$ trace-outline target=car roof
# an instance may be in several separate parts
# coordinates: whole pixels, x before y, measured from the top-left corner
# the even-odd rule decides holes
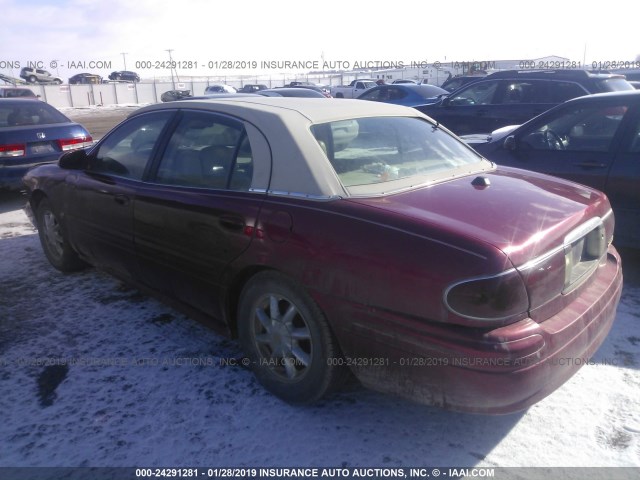
[[[301,86],[297,87],[286,87],[271,89],[265,89],[258,92],[259,95],[265,95],[274,94],[279,95],[285,97],[292,97],[321,98],[326,98],[319,90],[315,90],[310,88],[305,88],[305,86]]]
[[[594,101],[630,97],[634,101],[640,101],[640,90],[622,90],[624,91],[619,91],[600,93],[592,94],[579,97],[568,100],[560,105],[564,105],[573,102]]]
[[[513,77],[518,78],[524,77],[537,78],[554,78],[556,77],[566,79],[583,79],[594,78],[599,79],[618,78],[622,78],[623,75],[606,72],[593,72],[579,69],[543,70],[535,70],[506,70],[494,72],[486,76],[485,79],[505,78],[505,79]]]
[[[402,88],[419,92],[425,92],[436,89],[441,90],[444,92],[450,93],[436,85],[430,84],[419,84],[401,83],[399,84],[388,84],[380,85],[374,88],[388,87],[398,88]]]
[[[220,98],[214,97],[210,99],[177,101],[170,104],[156,104],[147,106],[140,109],[136,113],[169,108],[196,108],[233,114],[249,119],[257,114],[264,113],[277,116],[289,116],[293,115],[305,117],[312,123],[322,123],[369,116],[424,116],[416,110],[407,107],[378,102],[364,102],[360,100],[344,99],[311,98],[291,97],[264,97],[259,95],[254,97],[243,96]]]
[[[28,91],[32,92],[32,90],[30,88],[24,87],[3,86],[0,86],[0,90],[4,90],[21,91]]]
[[[9,104],[13,103],[16,105],[23,105],[28,102],[42,106],[46,105],[45,109],[49,107],[58,110],[52,106],[36,98],[32,97],[12,97],[8,98],[0,98],[0,104]]]

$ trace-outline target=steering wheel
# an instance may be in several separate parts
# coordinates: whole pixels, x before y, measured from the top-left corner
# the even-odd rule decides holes
[[[554,131],[547,129],[544,134],[544,139],[549,149],[554,150],[565,150],[565,146],[563,141],[561,137]]]

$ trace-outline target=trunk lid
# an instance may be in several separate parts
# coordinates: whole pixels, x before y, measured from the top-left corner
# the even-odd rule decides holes
[[[604,217],[610,210],[609,202],[603,193],[581,185],[537,173],[507,168],[501,168],[491,173],[484,173],[479,176],[489,181],[487,186],[471,184],[477,176],[465,177],[423,188],[375,198],[351,198],[350,201],[384,210],[394,215],[404,216],[425,224],[435,225],[452,233],[494,246],[509,256],[514,266],[518,267],[549,251],[562,246],[567,235],[582,224],[595,217]]]

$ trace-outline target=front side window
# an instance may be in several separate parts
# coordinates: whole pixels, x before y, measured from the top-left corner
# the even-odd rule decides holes
[[[185,112],[169,143],[160,163],[156,177],[156,183],[214,189],[247,190],[251,187],[253,162],[250,144],[242,124],[233,120],[202,112]]]
[[[484,105],[494,103],[494,99],[499,82],[495,81],[488,81],[476,83],[454,95],[449,102],[450,105],[455,106]]]
[[[633,133],[632,138],[627,151],[629,152],[636,153],[640,152],[640,118],[636,117],[635,125],[632,130]]]
[[[609,150],[611,144],[628,109],[625,105],[615,106],[576,107],[564,111],[553,120],[537,128],[522,138],[522,144],[527,148],[538,150],[560,150],[590,152],[605,152]]]
[[[423,119],[411,117],[374,117],[353,119],[313,125],[311,131],[345,187],[356,187],[366,185],[382,184],[404,179],[400,188],[409,185],[418,185],[445,176],[455,176],[456,172],[462,170],[468,171],[487,166],[486,162],[472,150],[454,137]]]
[[[387,100],[388,96],[388,88],[384,87],[382,88],[375,88],[368,91],[363,94],[358,98],[371,101],[383,101]]]
[[[138,116],[122,125],[105,139],[90,162],[88,170],[93,172],[140,180],[151,157],[154,148],[167,123],[172,116],[174,112],[160,112]]]

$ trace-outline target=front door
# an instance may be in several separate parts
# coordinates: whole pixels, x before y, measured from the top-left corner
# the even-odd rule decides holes
[[[144,115],[134,118],[116,129],[90,154],[88,167],[85,171],[69,177],[68,181],[72,194],[67,208],[71,241],[81,254],[90,258],[93,263],[121,276],[135,276],[136,263],[133,245],[133,209],[136,193],[141,184],[144,173],[149,164],[157,142],[173,113],[164,112]]]

